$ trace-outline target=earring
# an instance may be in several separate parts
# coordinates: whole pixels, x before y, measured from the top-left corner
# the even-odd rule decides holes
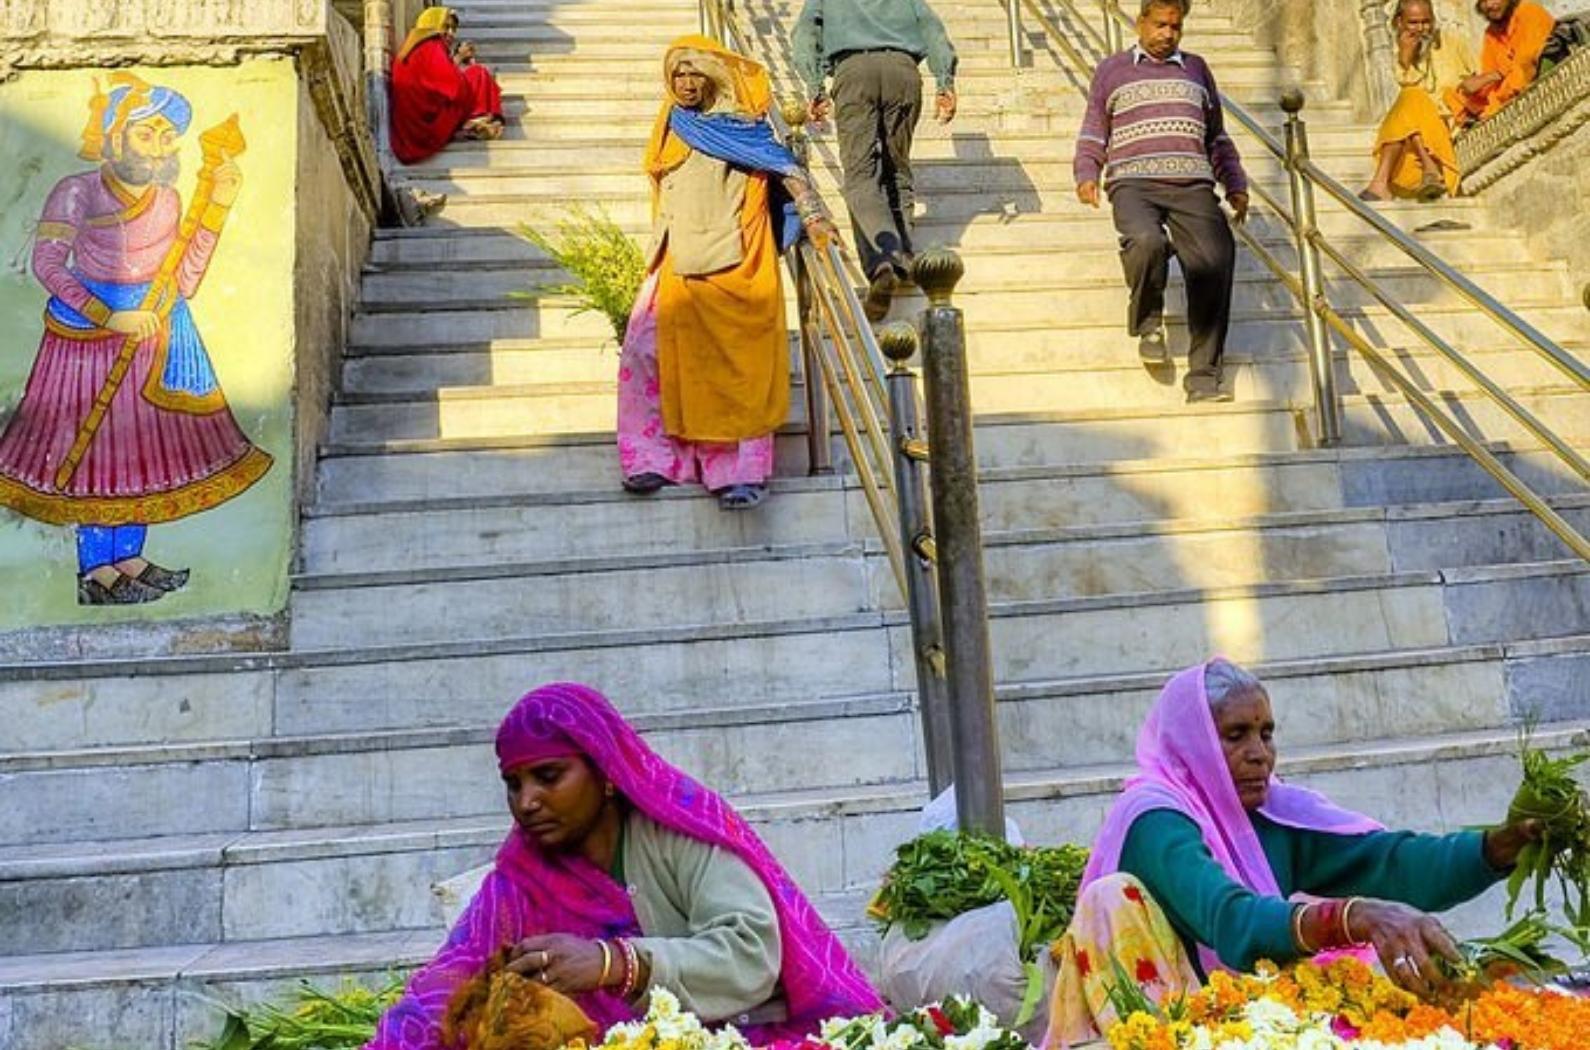
[[[611,798],[615,796],[615,788],[613,783],[609,782],[605,785],[604,792],[606,797]]]

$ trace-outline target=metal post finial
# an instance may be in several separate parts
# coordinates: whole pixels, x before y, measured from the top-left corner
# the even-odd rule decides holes
[[[808,121],[809,115],[807,105],[795,97],[783,101],[780,105],[780,112],[784,121],[789,127],[792,133],[800,133]]]
[[[1285,90],[1279,100],[1282,110],[1291,117],[1295,117],[1303,110],[1306,100],[1304,93],[1301,89],[1294,87]]]
[[[895,370],[903,370],[917,351],[919,343],[917,331],[909,322],[895,321],[881,328],[877,334],[878,344],[882,352],[895,366]]]
[[[941,307],[950,305],[954,290],[965,274],[965,266],[958,254],[950,249],[941,247],[929,249],[917,255],[912,268],[912,278],[927,296],[931,305]]]

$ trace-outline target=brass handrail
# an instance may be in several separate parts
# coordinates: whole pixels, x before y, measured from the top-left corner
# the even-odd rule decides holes
[[[908,591],[906,553],[896,512],[884,493],[895,488],[894,455],[888,430],[889,402],[884,357],[853,285],[846,275],[849,262],[836,244],[815,245],[808,240],[801,244],[797,253],[803,265],[789,264],[799,292],[811,295],[816,331],[806,331],[807,318],[801,318],[803,343],[816,347],[815,358],[822,375],[806,377],[808,383],[820,381],[827,392],[865,499],[877,526],[889,565],[902,595]],[[750,39],[731,0],[700,0],[703,32],[741,53],[751,55]],[[788,118],[774,106],[769,115],[777,137],[794,146],[805,136],[793,105]],[[810,288],[800,286],[803,275]]]
[[[1310,314],[1320,318],[1419,410],[1578,556],[1590,562],[1590,541],[1407,376],[1320,295],[1311,297],[1301,281],[1248,229],[1236,226],[1237,235]],[[1307,185],[1318,186],[1429,273],[1550,362],[1582,388],[1590,389],[1590,369],[1450,265],[1400,230],[1305,156],[1296,157],[1241,104],[1222,94],[1223,107],[1247,133]],[[1380,282],[1347,259],[1314,224],[1310,197],[1301,216],[1283,204],[1256,182],[1248,188],[1298,236],[1299,248],[1322,252],[1423,341],[1477,384],[1482,391],[1582,478],[1590,478],[1585,458],[1393,297]],[[1082,75],[1091,78],[1094,69],[1069,42],[1059,41]],[[1039,25],[1053,38],[1061,31],[1032,0],[1024,0],[1039,18]],[[1131,21],[1113,0],[1105,0],[1106,17],[1130,28]],[[1087,22],[1072,0],[1054,0],[1082,25]],[[1303,102],[1300,93],[1284,102],[1294,122]]]

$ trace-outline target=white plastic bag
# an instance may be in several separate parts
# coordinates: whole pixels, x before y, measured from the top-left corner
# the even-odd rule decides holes
[[[883,939],[878,956],[879,990],[894,1009],[902,1011],[957,995],[970,996],[985,1005],[1005,1027],[1014,1028],[1035,1047],[1042,1041],[1049,1015],[1049,1005],[1057,970],[1047,951],[1041,951],[1037,964],[1041,985],[1032,1017],[1017,1029],[1016,1023],[1030,980],[1018,952],[1018,935],[1014,907],[1006,900],[964,913],[945,923],[935,924],[921,940],[911,941],[898,924],[891,927]]]

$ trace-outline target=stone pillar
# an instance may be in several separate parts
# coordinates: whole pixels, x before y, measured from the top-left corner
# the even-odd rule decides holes
[[[1396,98],[1398,89],[1393,70],[1396,59],[1395,43],[1392,32],[1387,0],[1359,0],[1359,15],[1363,33],[1366,65],[1366,84],[1372,105],[1377,112],[1385,112]]]
[[[365,0],[363,27],[366,109],[382,170],[389,169],[391,155],[388,116],[388,90],[394,38],[393,7],[391,0]]]

